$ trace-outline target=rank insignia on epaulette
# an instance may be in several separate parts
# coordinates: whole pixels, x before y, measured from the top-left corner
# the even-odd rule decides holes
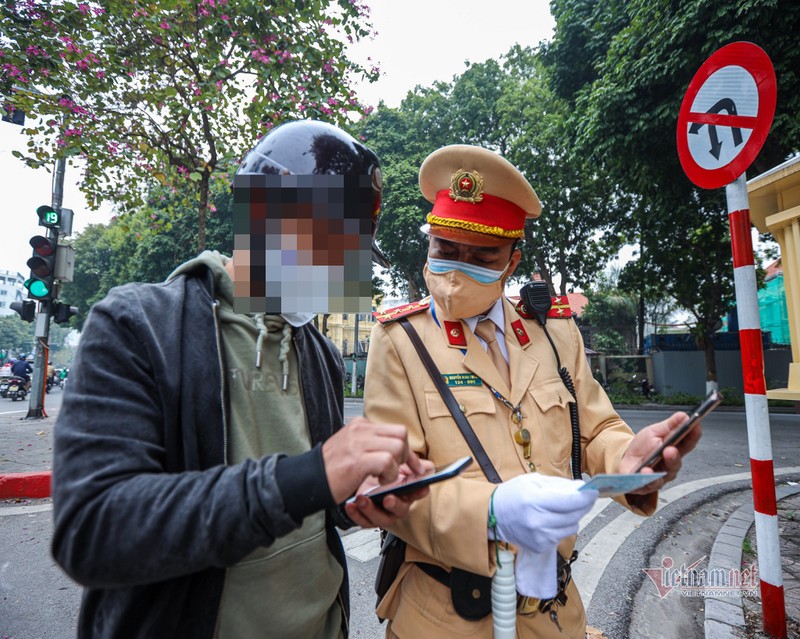
[[[372,313],[373,317],[382,324],[397,320],[423,311],[428,309],[430,305],[430,296],[425,299],[407,304],[383,311],[376,311]]]
[[[557,296],[552,298],[552,305],[547,315],[548,318],[571,318],[572,314],[568,298],[567,296]]]
[[[552,302],[550,310],[548,311],[547,318],[572,318],[571,310],[567,296],[556,296],[551,298]],[[528,310],[521,300],[516,304],[515,309],[520,316],[526,319],[535,319],[535,315]]]

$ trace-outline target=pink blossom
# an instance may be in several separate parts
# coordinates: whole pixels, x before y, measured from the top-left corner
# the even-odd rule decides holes
[[[164,21],[160,23],[159,27],[164,30],[170,30],[171,28],[170,24]]]
[[[83,3],[78,5],[78,8],[81,13],[85,15],[85,14],[89,13],[90,9],[89,5]]]
[[[221,20],[226,21],[226,22],[229,21],[229,17],[227,14],[223,14],[220,16]]]
[[[103,79],[105,76],[105,72],[101,70],[95,73],[95,76],[99,79]]]
[[[217,209],[215,205],[214,204],[210,204],[208,208],[209,208],[210,212],[215,213],[217,212]]]

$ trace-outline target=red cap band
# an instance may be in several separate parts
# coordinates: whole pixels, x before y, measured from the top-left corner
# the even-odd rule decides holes
[[[433,209],[427,218],[427,222],[433,225],[453,227],[500,237],[514,238],[523,237],[526,214],[522,208],[511,202],[502,198],[483,193],[481,202],[474,203],[463,201],[456,201],[451,198],[449,190],[442,189],[437,194]]]

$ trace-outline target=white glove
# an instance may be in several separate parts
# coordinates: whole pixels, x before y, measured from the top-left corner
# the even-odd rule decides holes
[[[591,509],[599,493],[593,490],[577,491],[584,481],[545,476],[535,472],[518,476],[497,486],[493,499],[493,511],[496,522],[497,538],[538,553],[548,551],[565,538],[577,533],[580,519]]]
[[[591,508],[600,493],[594,490],[577,491],[585,482],[531,473],[518,476],[497,486],[493,499],[493,510],[496,523],[496,536],[490,528],[489,537],[507,541],[518,546],[515,568],[516,590],[523,595],[547,600],[557,595],[557,545],[564,538],[577,533],[580,520]]]
[[[552,599],[557,593],[557,544],[545,552],[537,553],[519,545],[515,562],[515,584],[517,592],[521,595],[541,599]]]

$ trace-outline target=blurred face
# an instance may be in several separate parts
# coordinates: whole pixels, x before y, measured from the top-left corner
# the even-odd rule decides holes
[[[373,190],[370,176],[309,175],[237,175],[234,179],[234,311],[244,313],[262,312],[269,313],[369,312],[371,308]]]

